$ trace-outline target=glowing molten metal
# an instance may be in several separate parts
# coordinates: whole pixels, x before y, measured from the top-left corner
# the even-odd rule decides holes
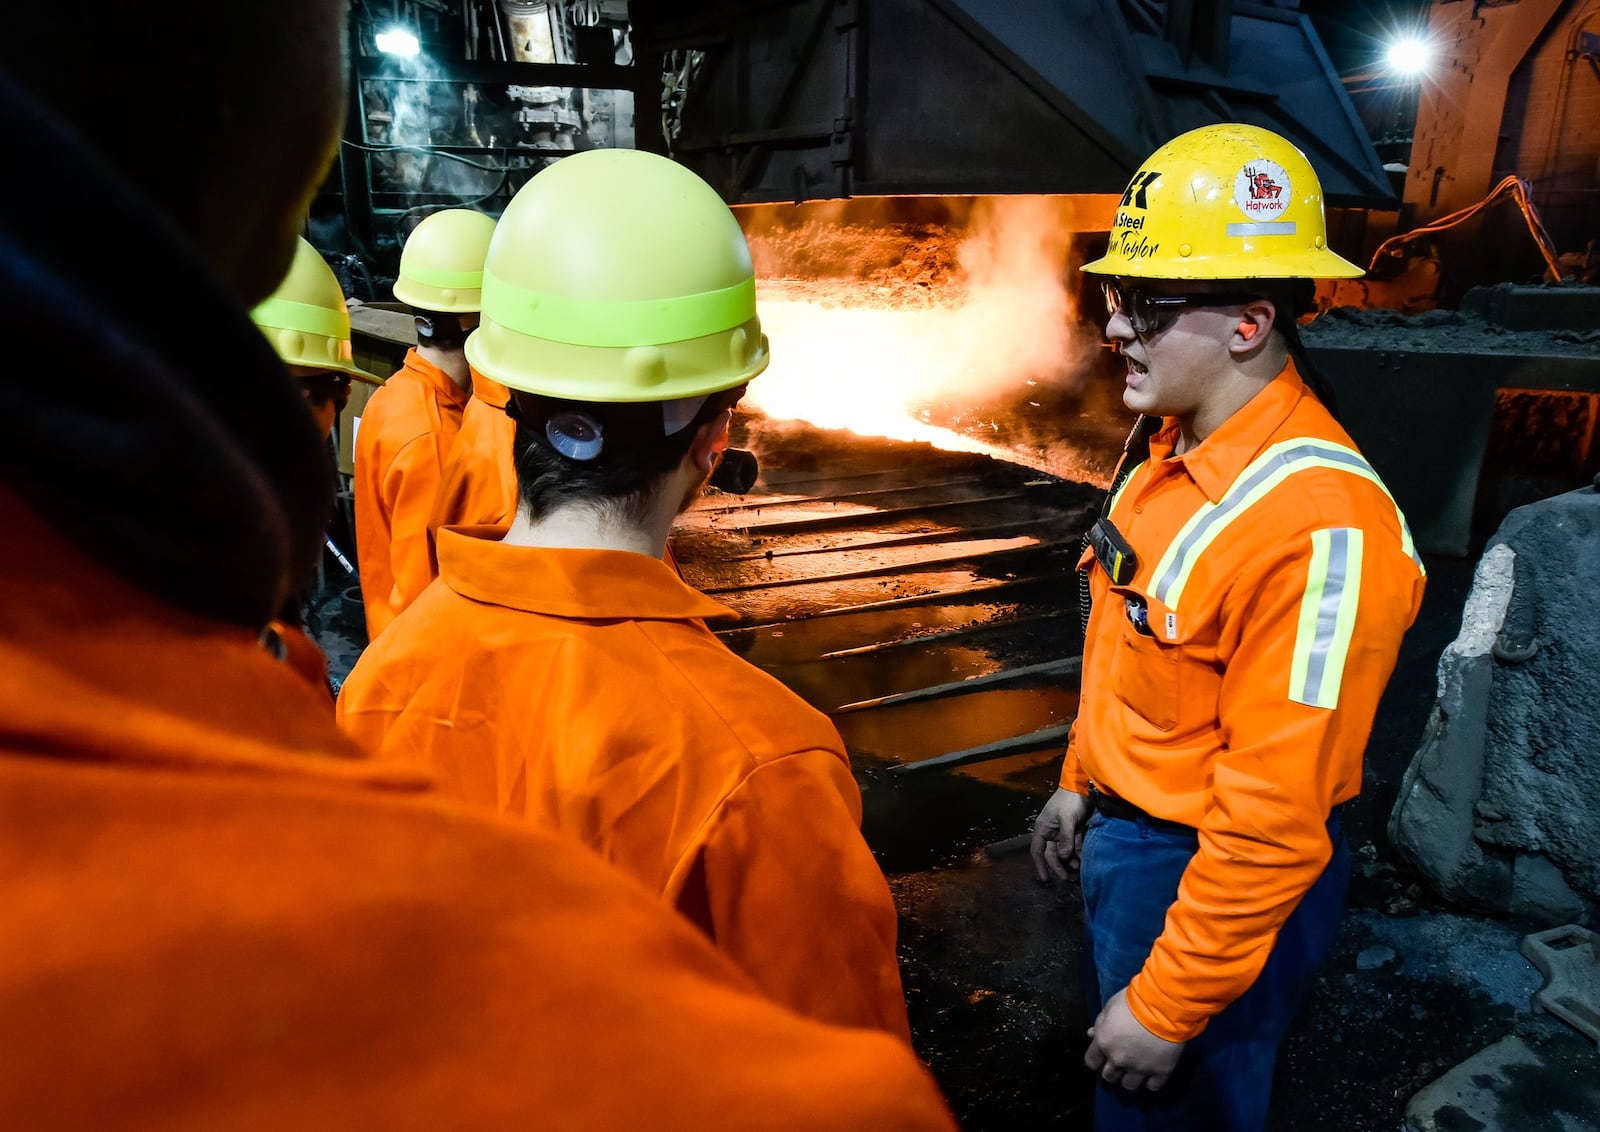
[[[771,344],[773,364],[750,388],[746,403],[771,417],[976,453],[1039,466],[1052,462],[1018,432],[1017,418],[1039,408],[1044,392],[1076,388],[1087,372],[1098,342],[1078,327],[1067,282],[1076,197],[1007,197],[930,203],[921,208],[950,213],[951,224],[912,221],[841,222],[846,207],[857,217],[870,202],[740,210],[756,263],[760,315]],[[883,203],[884,211],[918,207],[903,200]]]

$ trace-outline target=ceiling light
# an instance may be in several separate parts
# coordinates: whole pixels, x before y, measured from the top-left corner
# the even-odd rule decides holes
[[[417,56],[421,48],[417,37],[411,32],[402,28],[391,28],[376,34],[375,39],[377,48],[383,53],[407,58]]]
[[[1418,75],[1426,69],[1432,54],[1431,48],[1426,40],[1415,36],[1407,36],[1396,40],[1390,45],[1386,54],[1386,63],[1390,70],[1402,75]]]

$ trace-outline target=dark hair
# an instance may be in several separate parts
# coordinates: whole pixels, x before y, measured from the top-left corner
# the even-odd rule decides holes
[[[1185,288],[1200,293],[1214,293],[1231,297],[1250,296],[1271,301],[1277,309],[1275,328],[1281,331],[1291,326],[1300,318],[1316,309],[1315,280],[1295,278],[1276,279],[1264,278],[1198,281],[1185,284]]]
[[[1274,303],[1279,312],[1276,322],[1279,328],[1295,323],[1302,317],[1316,309],[1315,281],[1308,279],[1284,279],[1280,280],[1258,280],[1250,281],[1248,288]]]
[[[662,435],[662,405],[658,402],[627,404],[566,401],[514,391],[506,410],[515,422],[514,459],[520,501],[536,520],[564,505],[584,502],[627,521],[641,520],[661,479],[680,464],[701,427],[738,402],[744,391],[742,387],[709,395],[689,423],[671,435]],[[574,459],[552,446],[552,421],[576,413],[598,426],[603,443],[599,453],[590,459]]]
[[[462,327],[460,314],[433,311],[422,308],[412,308],[418,344],[430,346],[443,350],[460,350],[464,344],[468,331]]]

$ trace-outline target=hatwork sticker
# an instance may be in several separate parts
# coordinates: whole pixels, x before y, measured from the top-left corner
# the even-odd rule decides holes
[[[1244,165],[1236,176],[1234,186],[1234,200],[1244,213],[1253,220],[1271,220],[1281,215],[1288,207],[1292,199],[1292,186],[1287,172],[1277,163],[1262,158]]]

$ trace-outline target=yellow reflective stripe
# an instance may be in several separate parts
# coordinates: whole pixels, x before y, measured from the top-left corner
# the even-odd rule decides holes
[[[1353,635],[1359,603],[1364,537],[1360,528],[1332,528],[1312,532],[1312,555],[1302,598],[1289,684],[1289,699],[1312,707],[1332,709],[1337,706],[1349,646]]]
[[[400,274],[401,279],[444,289],[471,290],[478,290],[482,289],[483,271],[452,271],[415,265],[408,266],[403,263]]]
[[[1112,497],[1106,512],[1107,517],[1113,512],[1134,478],[1144,466],[1144,461],[1134,467],[1125,478]]]
[[[634,301],[588,299],[529,290],[510,283],[486,268],[481,289],[484,318],[518,333],[545,340],[579,346],[613,348],[668,344],[733,330],[756,317],[756,293],[753,275],[731,286],[707,292]]]
[[[1331,442],[1298,437],[1273,445],[1242,471],[1218,503],[1204,503],[1177,533],[1153,572],[1154,597],[1175,610],[1199,556],[1230,524],[1291,475],[1317,467],[1354,474],[1376,485],[1395,508],[1404,552],[1422,569],[1409,528],[1391,493],[1364,458],[1353,449]]]
[[[350,336],[350,324],[347,312],[343,310],[331,310],[313,305],[270,296],[251,311],[251,318],[260,327],[289,330],[331,338],[348,340]]]

